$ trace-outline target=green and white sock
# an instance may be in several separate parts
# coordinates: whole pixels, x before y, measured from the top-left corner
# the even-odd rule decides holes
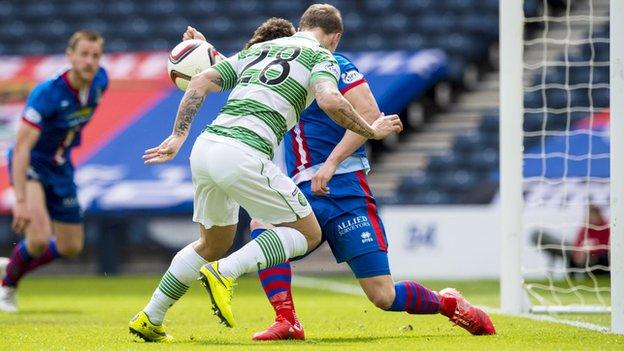
[[[193,243],[181,250],[175,255],[168,270],[164,274],[158,286],[154,292],[151,299],[143,310],[148,316],[153,323],[157,325],[161,324],[168,309],[187,292],[189,288],[198,277],[200,268],[207,263],[193,248]]]
[[[263,232],[236,252],[225,258],[219,260],[219,270],[224,276],[236,279],[245,273],[252,272],[285,262],[291,258],[305,254],[307,251],[307,240],[300,232],[292,228],[286,227],[277,227]]]

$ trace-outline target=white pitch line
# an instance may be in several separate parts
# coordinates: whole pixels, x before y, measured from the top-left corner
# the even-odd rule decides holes
[[[326,279],[298,276],[294,275],[293,278],[293,285],[300,287],[334,292],[358,296],[365,296],[365,294],[359,286],[351,284],[342,283]],[[610,328],[592,323],[556,318],[551,316],[543,315],[523,314],[516,317],[526,318],[539,321],[562,324],[578,328],[590,330],[605,333],[610,333]],[[486,306],[479,306],[492,313],[503,315],[499,309]]]

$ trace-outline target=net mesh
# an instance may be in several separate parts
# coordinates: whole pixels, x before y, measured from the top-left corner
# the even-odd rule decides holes
[[[538,16],[525,16],[524,67],[524,213],[523,224],[526,231],[526,246],[523,252],[523,264],[524,286],[534,306],[559,307],[580,306],[577,311],[608,310],[609,294],[608,237],[609,195],[609,0],[560,0],[556,1],[540,0]]]

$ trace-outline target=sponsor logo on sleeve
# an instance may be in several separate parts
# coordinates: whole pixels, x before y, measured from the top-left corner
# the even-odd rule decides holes
[[[31,107],[27,107],[24,113],[24,118],[30,122],[37,124],[41,123],[42,118],[38,111]]]
[[[328,62],[325,66],[325,70],[331,73],[336,77],[339,77],[340,75],[340,70],[337,64],[332,62]]]
[[[363,75],[359,72],[355,70],[353,70],[346,72],[342,73],[341,78],[344,84],[347,85],[351,84],[358,81],[363,78]]]

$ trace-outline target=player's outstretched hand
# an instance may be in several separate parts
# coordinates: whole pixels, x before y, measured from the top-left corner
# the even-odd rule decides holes
[[[375,133],[373,138],[377,140],[383,139],[392,133],[398,133],[402,131],[403,127],[402,123],[398,115],[395,114],[386,116],[382,113],[379,118],[375,120],[371,126]]]
[[[162,142],[159,146],[145,150],[145,151],[142,157],[145,164],[157,164],[167,162],[174,158],[178,152],[185,140],[185,138],[181,136],[171,135]]]
[[[11,229],[16,233],[23,233],[29,224],[30,222],[30,214],[24,201],[17,201],[13,208],[13,217]]]
[[[183,40],[197,39],[200,40],[207,41],[204,35],[196,29],[193,27],[189,26],[188,25],[186,30],[183,34]]]
[[[318,196],[325,196],[330,193],[330,189],[327,185],[335,173],[338,165],[335,164],[328,161],[326,161],[314,174],[311,179],[311,188],[313,193]]]

